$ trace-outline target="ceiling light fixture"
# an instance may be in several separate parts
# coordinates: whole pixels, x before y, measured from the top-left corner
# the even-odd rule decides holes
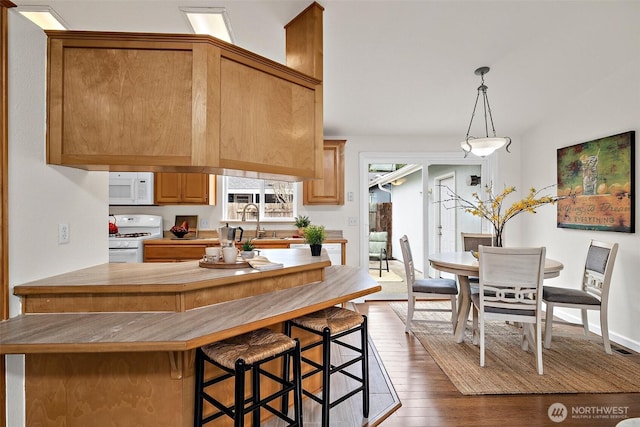
[[[194,7],[192,8],[180,8],[181,12],[185,15],[192,29],[195,34],[207,34],[230,43],[234,43],[234,39],[229,19],[225,8],[217,7],[200,8]]]
[[[62,19],[51,7],[45,6],[19,6],[17,11],[40,27],[45,30],[66,30],[69,28]]]
[[[492,114],[487,96],[487,87],[484,83],[484,75],[488,73],[490,68],[485,66],[475,70],[475,74],[481,76],[481,84],[477,90],[477,95],[472,114],[465,141],[461,142],[461,146],[465,154],[465,158],[470,153],[480,157],[484,157],[489,155],[506,144],[506,151],[510,153],[509,148],[511,144],[511,137],[497,137],[493,122]],[[478,137],[470,136],[471,129],[479,98],[482,95],[484,115],[485,137]],[[493,135],[491,138],[489,135],[489,121]]]

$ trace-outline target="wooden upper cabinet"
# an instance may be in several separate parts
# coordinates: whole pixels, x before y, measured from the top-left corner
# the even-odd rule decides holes
[[[303,182],[303,205],[344,205],[344,152],[345,140],[328,140],[324,142],[323,160],[324,178],[319,180],[307,181]]]
[[[156,173],[154,186],[155,204],[196,204],[203,205],[216,203],[216,179],[215,175],[191,173]]]
[[[322,172],[317,166],[322,155],[322,85],[318,79],[209,36],[190,35],[68,31],[47,31],[48,41],[47,163],[93,170],[173,172],[219,174],[296,181],[320,177]]]
[[[221,88],[220,165],[226,168],[252,171],[268,164],[274,173],[287,175],[302,176],[316,169],[315,164],[317,153],[308,142],[315,140],[315,128],[308,125],[315,122],[315,90],[299,85],[294,85],[278,77],[247,66],[235,61],[221,58],[221,76],[224,83]]]

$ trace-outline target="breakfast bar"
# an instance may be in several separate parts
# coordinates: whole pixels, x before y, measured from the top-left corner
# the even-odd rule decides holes
[[[379,291],[381,287],[363,270],[346,266],[331,266],[326,253],[313,258],[306,249],[275,249],[263,251],[269,259],[283,264],[283,269],[259,271],[248,268],[218,270],[199,267],[197,262],[154,264],[105,264],[17,286],[13,292],[23,299],[23,314],[0,323],[0,354],[25,354],[26,402],[27,425],[57,426],[104,425],[169,426],[187,426],[193,423],[193,370],[194,350],[203,345],[263,327],[280,330],[283,321]]]

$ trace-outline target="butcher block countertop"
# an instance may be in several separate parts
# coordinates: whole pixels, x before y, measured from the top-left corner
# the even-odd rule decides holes
[[[311,256],[310,251],[304,247],[296,249],[271,249],[262,251],[261,255],[266,256],[270,261],[284,264],[282,269],[261,271],[250,268],[224,269],[200,268],[197,260],[177,263],[107,263],[15,286],[14,295],[21,296],[42,294],[83,293],[165,293],[194,290],[237,283],[258,278],[281,276],[297,272],[318,269],[331,265],[328,255],[323,251],[320,257]]]
[[[312,256],[307,248],[290,249],[266,249],[261,252],[270,261],[283,264],[283,268],[261,271],[249,267],[216,269],[199,267],[199,260],[182,262],[103,264],[20,285],[14,287],[14,294],[21,297],[23,313],[100,312],[126,312],[159,311],[181,312],[199,307],[271,292],[324,280],[325,268],[332,264],[324,248],[320,256]]]
[[[380,285],[370,277],[366,270],[348,266],[333,266],[326,268],[325,280],[268,293],[201,307],[183,312],[127,312],[25,314],[0,322],[0,352],[5,354],[154,351],[184,351],[262,327],[276,324],[289,319],[370,294],[381,290]],[[144,283],[154,280],[164,283],[163,274],[149,276]],[[118,278],[113,280],[116,286],[124,279]],[[182,269],[182,265],[177,264],[173,266]],[[215,273],[207,270],[206,275]]]

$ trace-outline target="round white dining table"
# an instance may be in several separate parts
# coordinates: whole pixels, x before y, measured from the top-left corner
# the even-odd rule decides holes
[[[477,260],[472,256],[470,252],[447,252],[445,253],[434,253],[428,257],[431,266],[438,271],[451,273],[457,276],[460,289],[457,306],[458,313],[457,320],[454,326],[454,336],[457,343],[463,342],[466,325],[470,310],[471,305],[469,276],[479,276],[479,265]],[[550,278],[557,277],[564,266],[561,262],[547,258],[545,261],[545,267],[544,278]]]

